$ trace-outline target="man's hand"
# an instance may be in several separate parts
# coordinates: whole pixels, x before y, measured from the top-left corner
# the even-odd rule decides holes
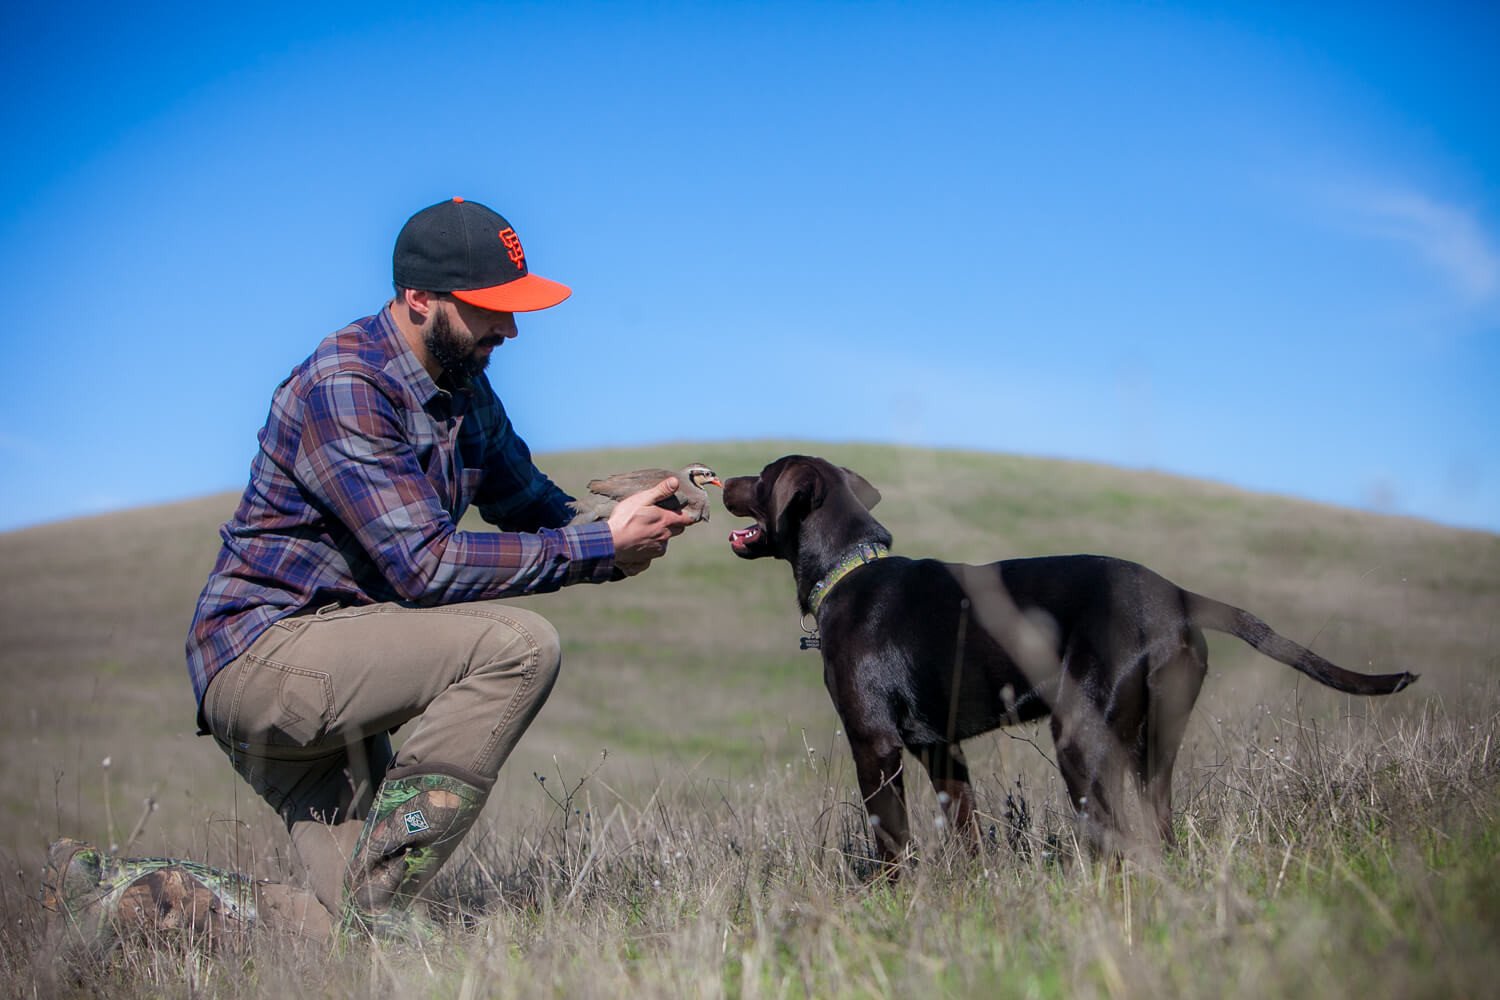
[[[679,486],[679,478],[672,476],[663,480],[654,487],[621,500],[610,515],[607,522],[613,537],[615,548],[615,564],[626,576],[633,576],[645,570],[651,561],[665,553],[669,539],[681,533],[692,521],[692,515],[656,506],[659,502],[674,495]]]

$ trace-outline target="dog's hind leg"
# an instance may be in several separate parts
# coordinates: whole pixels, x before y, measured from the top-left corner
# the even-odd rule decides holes
[[[1124,772],[1123,751],[1117,747],[1114,734],[1106,725],[1073,724],[1054,714],[1052,727],[1058,758],[1057,762],[1079,821],[1084,840],[1093,851],[1106,855],[1118,854],[1123,849],[1123,833],[1115,805]],[[1091,714],[1095,709],[1088,705],[1082,714]]]
[[[885,738],[863,739],[851,732],[849,736],[859,784],[871,826],[882,860],[889,866],[898,865],[903,859],[909,840],[909,831],[902,772],[902,744],[893,734]]]
[[[1154,813],[1157,829],[1164,844],[1172,847],[1176,844],[1172,820],[1172,778],[1175,762],[1191,712],[1207,672],[1207,649],[1201,631],[1190,627],[1185,644],[1165,662],[1152,665],[1147,677],[1148,698],[1146,731],[1144,737],[1142,772],[1139,777],[1142,790]]]
[[[975,814],[974,796],[967,764],[958,743],[932,745],[919,748],[917,754],[928,774],[943,810],[946,820],[971,853],[977,853],[980,843],[980,830]]]
[[[1097,853],[1108,855],[1119,854],[1125,846],[1125,836],[1117,806],[1126,766],[1134,748],[1123,744],[1114,726],[1123,720],[1106,718],[1103,701],[1108,695],[1093,685],[1106,672],[1101,661],[1088,647],[1071,649],[1067,652],[1050,723],[1059,765],[1086,844]]]

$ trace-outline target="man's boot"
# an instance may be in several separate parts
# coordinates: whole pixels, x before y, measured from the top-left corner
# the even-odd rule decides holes
[[[345,925],[360,928],[377,937],[416,943],[436,937],[436,929],[414,904],[477,818],[487,797],[487,789],[450,774],[428,772],[386,777],[377,792],[354,851],[345,885]]]
[[[41,902],[51,921],[60,925],[73,947],[81,944],[87,953],[103,958],[124,938],[139,934],[150,938],[167,931],[184,937],[189,943],[214,948],[248,932],[256,921],[255,884],[245,876],[189,861],[161,858],[113,859],[88,843],[64,838],[52,843],[42,878]]]

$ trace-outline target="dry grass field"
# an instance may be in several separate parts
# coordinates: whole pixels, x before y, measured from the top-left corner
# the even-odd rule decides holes
[[[191,857],[275,878],[287,869],[285,833],[195,729],[181,643],[233,495],[0,534],[0,861],[0,988],[12,996],[795,997],[868,996],[1161,997],[1493,997],[1500,970],[1500,537],[1257,495],[1211,484],[1074,463],[863,445],[760,442],[542,456],[539,463],[569,490],[596,474],[703,459],[727,476],[748,473],[787,451],[817,453],[860,471],[886,495],[876,513],[895,535],[896,551],[968,561],[1089,550],[1140,560],[1185,586],[1249,608],[1286,634],[1350,669],[1421,672],[1415,687],[1382,701],[1344,698],[1224,637],[1211,637],[1211,669],[1176,770],[1178,848],[1159,863],[1100,866],[1078,856],[1045,725],[1019,727],[968,746],[987,836],[978,858],[948,849],[930,789],[908,782],[920,857],[899,884],[867,886],[869,850],[851,763],[814,654],[801,651],[790,573],[782,563],[738,561],[724,542],[733,521],[721,507],[641,578],[528,600],[563,632],[566,662],[554,695],[508,765],[467,850],[441,879],[436,897],[447,936],[428,950],[347,942],[332,949],[263,935],[228,953],[206,954],[169,942],[123,950],[107,967],[66,968],[46,946],[35,893],[46,843],[67,834],[136,854]]]

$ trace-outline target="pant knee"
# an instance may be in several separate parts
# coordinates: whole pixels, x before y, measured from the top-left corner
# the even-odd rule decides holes
[[[506,645],[492,665],[497,672],[493,684],[486,682],[486,688],[495,698],[474,722],[488,731],[486,742],[470,770],[493,777],[547,700],[559,675],[561,662],[561,640],[554,626],[539,615],[507,607],[502,620],[495,625],[501,631],[496,640]]]
[[[561,639],[554,626],[538,616],[535,620],[535,629],[532,634],[537,646],[535,669],[536,673],[532,683],[535,701],[539,704],[545,701],[557,681],[561,666]]]
[[[555,627],[546,619],[534,613],[528,613],[524,618],[518,619],[517,625],[528,637],[535,650],[535,668],[538,682],[545,682],[545,686],[549,688],[556,679],[560,669],[561,659],[561,638]]]
[[[395,769],[414,774],[437,765],[460,769],[473,784],[491,782],[547,699],[558,676],[561,662],[561,642],[555,627],[540,615],[504,602],[481,602],[441,609],[443,616],[456,616],[463,626],[449,631],[461,637],[451,655],[462,660],[460,671],[422,707],[419,720],[396,756]]]
[[[554,625],[539,614],[510,606],[498,607],[494,622],[494,646],[492,663],[511,665],[519,658],[521,669],[532,675],[529,687],[545,696],[557,679],[561,663],[561,639]]]
[[[535,616],[529,628],[538,648],[538,661],[537,668],[540,679],[545,679],[549,687],[559,673],[562,656],[561,638],[555,627],[547,620],[539,616]]]

